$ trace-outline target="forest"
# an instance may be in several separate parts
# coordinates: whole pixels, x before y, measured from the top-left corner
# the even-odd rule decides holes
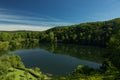
[[[90,22],[84,23],[68,26],[58,26],[45,31],[40,31],[42,32],[36,31],[1,31],[0,34],[0,65],[0,80],[14,80],[13,77],[18,80],[42,80],[46,79],[55,80],[119,80],[120,78],[120,18],[115,18],[117,19],[107,20],[109,21]],[[7,51],[16,49],[23,45],[32,44],[33,46],[37,44],[41,44],[42,43],[48,43],[55,44],[62,43],[67,44],[69,43],[81,45],[88,45],[97,46],[105,48],[106,48],[109,50],[106,52],[107,53],[102,55],[105,59],[102,64],[101,68],[100,69],[96,69],[90,68],[86,66],[78,66],[73,72],[73,73],[68,75],[64,77],[56,77],[54,78],[48,77],[45,75],[37,68],[37,72],[36,69],[29,69],[25,68],[24,63],[23,65],[19,57],[20,56],[12,55],[6,55]],[[19,79],[18,79],[14,76],[16,75],[11,76],[12,74],[11,73],[15,68],[16,72],[15,74],[17,74],[17,72],[21,73],[21,77],[23,73],[24,74],[26,74],[29,76],[22,76],[27,78]],[[32,76],[32,79],[26,79],[33,75],[35,76]],[[22,72],[18,70],[23,70],[23,72]],[[75,53],[70,53],[73,54]]]

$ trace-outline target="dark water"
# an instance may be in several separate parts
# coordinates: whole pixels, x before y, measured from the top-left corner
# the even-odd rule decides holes
[[[99,68],[101,65],[101,63],[103,59],[101,56],[102,53],[103,55],[103,51],[106,51],[102,48],[96,47],[85,46],[81,46],[72,44],[60,44],[56,45],[50,44],[43,44],[39,45],[39,48],[29,49],[19,49],[14,51],[8,52],[11,53],[11,52],[16,54],[20,56],[25,66],[30,68],[34,67],[38,67],[40,68],[42,72],[52,74],[55,76],[60,75],[64,76],[66,73],[70,73],[79,65],[84,65],[94,68]]]

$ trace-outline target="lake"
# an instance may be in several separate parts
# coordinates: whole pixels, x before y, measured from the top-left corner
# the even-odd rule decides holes
[[[13,50],[15,51],[11,51],[8,53],[13,53],[18,55],[22,58],[21,59],[26,67],[29,68],[39,67],[43,73],[44,72],[46,74],[52,74],[54,76],[64,76],[69,73],[73,73],[71,72],[79,65],[83,65],[88,66],[94,68],[99,68],[104,59],[103,60],[102,54],[105,53],[106,49],[98,47],[87,46],[83,46],[72,44],[40,44],[39,46],[35,47],[26,48],[26,50],[24,47],[19,49]]]

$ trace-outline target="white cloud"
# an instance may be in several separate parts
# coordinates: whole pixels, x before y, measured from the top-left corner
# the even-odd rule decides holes
[[[43,31],[51,28],[55,26],[70,25],[71,23],[60,21],[62,20],[58,19],[48,16],[44,16],[34,13],[25,12],[14,10],[10,10],[2,8],[0,8],[0,31],[11,31],[20,30],[24,30],[39,31]],[[28,14],[29,15],[24,15],[24,14]]]
[[[28,12],[28,15],[24,15],[23,13],[27,14],[25,13],[27,12],[24,12],[13,10],[4,9],[0,8],[0,22],[12,23],[23,24],[31,25],[46,26],[50,26],[54,27],[55,26],[70,25],[71,23],[60,21],[62,20],[58,19],[48,16],[43,16],[36,14],[32,14]]]
[[[10,31],[21,30],[25,30],[38,31],[43,31],[51,28],[53,27],[49,27],[39,26],[33,26],[25,25],[21,25],[7,24],[0,24],[0,31]]]

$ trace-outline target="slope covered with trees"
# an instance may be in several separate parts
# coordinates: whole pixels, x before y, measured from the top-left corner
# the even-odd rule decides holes
[[[84,23],[76,25],[68,26],[61,26],[52,28],[46,31],[41,32],[27,31],[20,31],[4,32],[0,32],[0,41],[4,42],[7,41],[11,43],[9,44],[13,44],[20,45],[16,42],[24,43],[33,42],[31,43],[52,42],[54,43],[55,42],[72,43],[92,45],[102,46],[106,46],[106,45],[109,41],[112,36],[112,35],[117,34],[120,28],[120,18],[117,18],[112,20],[107,21],[95,22]]]
[[[100,22],[93,22],[78,24],[79,25],[66,26],[56,27],[51,29],[45,32],[49,33],[52,32],[53,32],[55,37],[57,37],[58,42],[64,42],[84,44],[93,45],[105,46],[108,42],[110,38],[113,34],[117,34],[117,33],[120,28],[120,18],[117,18],[112,20]]]
[[[32,44],[32,46],[33,46],[40,43],[53,43],[51,44],[58,43],[74,43],[80,45],[90,45],[101,46],[107,48],[108,48],[108,52],[106,54],[102,55],[106,60],[103,62],[103,66],[99,69],[97,70],[86,67],[80,66],[73,72],[74,73],[65,77],[60,77],[56,78],[56,80],[63,79],[68,80],[81,79],[85,80],[89,79],[94,80],[94,79],[103,80],[114,80],[114,79],[118,80],[120,79],[119,75],[120,77],[120,18],[117,18],[112,20],[107,21],[95,22],[84,23],[70,26],[61,26],[52,28],[46,31],[41,32],[35,31],[15,31],[9,32],[3,31],[5,32],[0,32],[0,51],[1,51],[0,55],[7,52],[8,50],[13,48],[13,50],[23,45]],[[4,76],[5,75],[12,75],[10,74],[5,74],[9,71],[14,68],[14,66],[20,67],[21,63],[19,65],[19,59],[18,62],[15,62],[17,60],[13,60],[14,62],[11,62],[12,58],[14,59],[16,57],[8,57],[6,56],[0,60],[1,65],[0,66],[0,75]],[[22,64],[22,69],[26,70],[29,72],[29,69],[25,69],[23,65]],[[21,72],[17,67],[17,72],[24,73],[24,71]],[[0,78],[4,80],[3,77],[0,76]],[[5,62],[5,63],[2,61],[1,60],[4,60]],[[30,74],[27,75],[31,75],[31,71]],[[6,67],[3,66],[5,65]],[[5,64],[6,63],[8,64]]]

